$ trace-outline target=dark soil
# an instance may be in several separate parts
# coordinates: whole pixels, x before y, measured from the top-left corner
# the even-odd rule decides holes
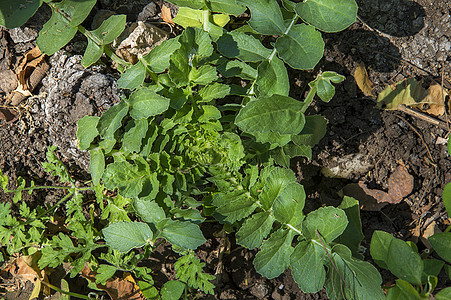
[[[357,65],[364,62],[377,93],[388,85],[410,77],[428,80],[439,78],[450,79],[451,43],[451,1],[409,0],[359,0],[359,21],[343,32],[323,35],[326,41],[326,51],[323,59],[315,70],[306,73],[290,69],[291,96],[300,100],[304,97],[307,83],[320,71],[331,70],[347,76],[345,82],[337,86],[335,96],[328,104],[317,100],[308,112],[321,114],[328,119],[327,134],[315,148],[312,161],[294,161],[293,166],[308,194],[306,209],[312,210],[322,205],[339,205],[341,198],[338,193],[347,184],[362,181],[370,188],[387,191],[389,177],[399,165],[404,165],[414,178],[414,190],[400,204],[386,206],[380,211],[361,211],[364,238],[363,245],[367,250],[373,231],[383,230],[405,240],[418,241],[418,237],[431,223],[443,231],[450,224],[442,203],[442,192],[445,184],[451,181],[451,161],[444,145],[439,143],[440,138],[448,138],[449,131],[399,111],[377,110],[375,98],[364,96],[357,86],[352,75]],[[8,123],[0,120],[0,168],[13,182],[20,176],[40,184],[54,184],[58,180],[45,173],[41,165],[45,160],[45,150],[50,145],[57,145],[63,161],[80,181],[88,178],[88,156],[76,148],[76,122],[85,115],[99,115],[119,99],[115,77],[107,66],[99,65],[85,70],[81,65],[79,55],[85,45],[84,39],[77,38],[49,60],[51,68],[39,87],[34,92],[34,96],[18,107],[19,119]],[[268,280],[256,273],[251,264],[255,253],[235,244],[233,236],[227,238],[216,237],[222,226],[205,224],[202,229],[208,240],[196,253],[207,264],[206,271],[217,275],[215,296],[198,296],[207,299],[328,299],[324,291],[314,295],[302,293],[288,271],[276,279]],[[22,28],[11,30],[0,29],[0,72],[12,69],[22,54],[34,47],[37,34],[48,13],[44,8]],[[347,179],[328,178],[322,175],[321,169],[337,157],[343,157],[350,154],[361,154],[373,162],[374,167],[367,172]],[[152,266],[156,273],[156,286],[160,286],[173,275],[173,264],[176,254],[164,243],[156,249]],[[96,9],[116,8],[116,13],[126,13],[129,21],[137,19],[147,1],[137,1],[131,6],[122,1],[103,0]],[[54,193],[40,192],[24,198],[34,206],[55,201],[59,195]],[[444,276],[439,276],[438,289],[450,284]],[[19,299],[28,293],[24,289],[8,299]],[[0,96],[7,92],[7,84],[0,80]],[[0,192],[0,201],[11,201],[11,197]],[[394,279],[389,275],[382,273],[387,284]],[[370,261],[369,249],[363,254]],[[145,10],[140,16],[144,18],[149,12]],[[425,247],[419,242],[420,251]],[[444,124],[450,124],[442,117]]]

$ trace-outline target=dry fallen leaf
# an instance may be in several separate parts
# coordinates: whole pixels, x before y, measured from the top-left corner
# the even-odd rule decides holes
[[[389,197],[388,202],[394,204],[401,202],[404,197],[408,196],[412,192],[414,185],[414,180],[413,176],[409,174],[405,166],[400,165],[390,177],[388,181],[388,193]]]
[[[172,20],[172,16],[170,8],[165,5],[164,4],[161,8],[161,17],[163,20],[164,21],[172,25],[175,25],[173,21]]]
[[[12,122],[16,120],[17,118],[17,113],[15,110],[7,108],[4,108],[0,107],[0,120],[4,120],[7,122]]]
[[[428,238],[433,235],[437,233],[440,233],[441,231],[435,221],[432,221],[424,231],[420,239],[423,243],[428,249],[432,249],[432,246],[429,241]]]
[[[439,83],[433,82],[428,89],[428,93],[424,101],[424,104],[419,105],[419,109],[427,113],[435,116],[439,116],[445,114],[445,107],[443,99],[449,94],[443,89]]]
[[[388,86],[378,95],[377,102],[377,107],[389,110],[397,110],[399,105],[404,105],[408,106],[417,105],[422,102],[423,102],[427,95],[427,91],[422,87],[422,81],[418,81],[414,78],[409,78],[390,86]]]
[[[357,67],[354,73],[354,77],[357,84],[360,89],[365,95],[370,96],[375,96],[372,92],[373,86],[373,84],[369,78],[365,66],[363,62],[361,62]]]
[[[144,300],[146,299],[142,294],[139,289],[139,288],[134,280],[131,276],[126,274],[124,279],[118,278],[113,279],[109,279],[104,285],[96,284],[97,288],[101,289],[108,293],[112,300]],[[81,273],[82,277],[83,277],[92,282],[95,283],[95,277],[96,273],[89,268],[86,263]]]

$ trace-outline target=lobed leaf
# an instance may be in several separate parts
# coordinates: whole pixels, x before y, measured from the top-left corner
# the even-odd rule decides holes
[[[93,140],[97,137],[99,133],[97,129],[97,127],[100,118],[96,116],[84,116],[84,117],[80,119],[77,123],[77,131],[76,135],[78,140],[79,140],[79,146],[80,150],[85,150],[89,147]]]
[[[268,212],[261,212],[251,216],[251,217],[246,220],[236,234],[237,243],[249,249],[254,249],[260,246],[264,238],[268,235],[275,220],[273,216]]]
[[[153,233],[149,226],[145,223],[137,222],[117,222],[111,224],[107,227],[102,230],[106,244],[112,248],[120,252],[125,253],[131,250],[131,249],[141,247],[151,242],[153,237]]]
[[[149,117],[161,114],[169,108],[170,99],[161,96],[154,92],[151,88],[147,88],[143,87],[135,91],[131,94],[129,99],[130,107],[130,116],[136,120],[143,118],[149,118]]]

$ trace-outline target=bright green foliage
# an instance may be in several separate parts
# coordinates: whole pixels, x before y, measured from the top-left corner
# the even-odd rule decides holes
[[[184,283],[177,281],[172,280],[165,283],[161,289],[161,299],[164,300],[177,300],[181,298],[183,293],[184,292],[186,287]]]
[[[429,238],[429,240],[437,254],[450,264],[451,262],[451,233],[449,232],[444,232],[442,233],[437,233]]]
[[[28,19],[32,17],[39,7],[42,5],[43,1],[41,0],[20,0],[12,1],[2,0],[0,3],[0,25],[8,28],[12,28],[19,27],[25,23]]]
[[[207,273],[203,273],[202,269],[205,265],[205,263],[201,263],[199,259],[191,252],[184,256],[180,257],[174,265],[176,273],[176,278],[181,281],[185,283],[190,287],[195,289],[199,289],[207,294],[214,294],[213,290],[214,286],[210,281],[216,277]]]

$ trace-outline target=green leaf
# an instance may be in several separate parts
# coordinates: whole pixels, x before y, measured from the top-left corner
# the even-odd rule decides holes
[[[152,285],[154,284],[149,283],[146,281],[137,281],[140,291],[145,298],[146,296],[146,299],[150,299],[155,300],[153,299],[158,299],[159,295],[160,295],[157,289]]]
[[[185,28],[190,27],[202,27],[203,21],[203,10],[188,8],[190,7],[180,7],[176,17],[172,21]]]
[[[176,273],[176,278],[182,281],[187,283],[191,288],[198,289],[208,294],[214,295],[214,285],[209,281],[215,279],[215,276],[203,272],[202,269],[205,265],[205,263],[201,263],[199,259],[191,252],[190,253],[181,257],[175,262],[174,266]]]
[[[251,216],[251,217],[246,220],[236,234],[237,243],[249,249],[254,249],[260,246],[264,238],[268,235],[275,220],[273,216],[268,212],[261,212]]]
[[[90,162],[89,169],[91,174],[92,180],[92,181],[95,186],[99,184],[101,178],[104,172],[105,166],[105,159],[103,151],[101,148],[94,148],[96,149],[89,150],[90,156]]]
[[[151,116],[159,115],[165,111],[169,108],[170,99],[164,97],[159,95],[149,88],[140,88],[132,93],[129,99],[130,107],[130,116],[135,119],[148,118]]]
[[[215,82],[215,83],[206,86],[199,90],[199,96],[202,98],[196,102],[209,102],[215,99],[221,99],[230,94],[230,89],[231,89],[229,85],[219,83]]]
[[[206,85],[213,81],[217,80],[218,78],[216,70],[216,68],[212,66],[208,65],[204,65],[199,68],[192,68],[188,76],[189,81],[195,83],[195,84]]]
[[[437,233],[430,237],[428,239],[432,246],[439,256],[449,263],[451,263],[451,233],[449,232],[444,232],[440,233]]]
[[[264,47],[260,41],[254,37],[241,32],[232,31],[232,32],[224,34],[217,42],[218,50],[220,53],[229,58],[238,58],[243,61],[248,62],[256,62],[264,60],[268,58],[271,54],[271,50]]]
[[[288,96],[290,87],[287,70],[284,64],[281,60],[274,56],[270,62],[267,60],[263,61],[258,67],[258,76],[256,81],[258,88],[260,97],[269,97],[275,94],[284,96]]]
[[[396,238],[387,233],[382,231],[375,231],[372,237],[370,247],[370,252],[373,259],[379,266],[383,268],[388,269],[388,267],[386,263],[388,252],[389,247],[392,240]]]
[[[79,146],[80,150],[86,150],[90,145],[94,139],[99,133],[97,129],[97,125],[99,122],[100,117],[94,116],[85,116],[77,122],[77,131],[76,135],[79,141]]]
[[[360,244],[364,237],[362,230],[362,226],[360,218],[360,213],[359,202],[355,199],[351,197],[345,196],[343,200],[338,208],[339,208],[345,211],[347,218],[349,222],[345,230],[335,241],[335,242],[346,245],[352,252],[354,257],[361,256],[359,252]]]
[[[277,221],[284,224],[289,224],[296,214],[302,214],[302,210],[304,207],[306,195],[303,186],[297,183],[288,184],[275,200],[273,206],[273,214]]]
[[[107,189],[113,190],[116,188],[118,188],[120,194],[125,197],[132,198],[138,196],[142,190],[145,179],[145,176],[149,174],[144,170],[140,169],[137,165],[133,165],[125,161],[120,161],[108,165],[104,173],[102,178],[104,184]]]
[[[129,251],[134,248],[138,248],[152,242],[153,235],[152,231],[149,226],[145,223],[137,222],[117,222],[111,224],[107,227],[102,230],[102,231],[106,244],[112,248],[120,252],[125,253]]]
[[[103,46],[108,44],[114,41],[122,32],[125,28],[126,22],[126,15],[114,15],[102,22],[102,24],[96,30],[90,31],[90,35],[87,35],[88,39],[88,44],[81,62],[84,67],[86,68],[93,64],[100,58],[103,53]]]
[[[305,24],[299,24],[293,26],[287,35],[283,35],[276,40],[275,47],[278,51],[279,57],[283,59],[288,65],[295,69],[305,70],[314,68],[323,56],[324,48],[324,42],[320,32],[313,27]]]
[[[185,289],[185,284],[179,281],[172,280],[167,282],[162,286],[161,291],[161,299],[164,300],[177,300],[181,299],[182,296]]]
[[[422,276],[422,283],[424,284],[427,282],[428,276],[435,276],[437,277],[445,264],[446,263],[442,261],[437,259],[423,259],[424,270]]]
[[[343,30],[355,22],[358,8],[355,0],[308,0],[297,4],[295,8],[296,13],[300,16],[302,20],[309,24],[314,26],[320,30],[326,32],[337,32]]]
[[[344,245],[337,244],[332,250],[332,256],[335,266],[334,268],[331,263],[327,258],[326,260],[328,271],[325,285],[328,296],[332,299],[360,299],[383,300],[385,297],[381,288],[382,279],[377,269],[368,262],[363,261],[356,259],[351,256],[351,251]],[[340,279],[343,278],[344,282]]]
[[[148,119],[139,119],[137,120],[132,120],[128,123],[126,127],[122,142],[122,146],[124,150],[130,153],[136,153],[140,152],[142,141],[145,137],[148,130]]]
[[[235,0],[209,0],[208,5],[209,9],[214,12],[218,12],[232,15],[237,16],[243,13],[246,9],[244,6],[238,5],[237,1]]]
[[[235,191],[228,193],[219,193],[215,195],[212,204],[217,206],[216,213],[225,216],[224,221],[234,224],[233,223],[249,216],[256,209],[257,205],[254,199],[245,194],[243,191]]]
[[[95,276],[95,281],[97,284],[101,284],[104,285],[108,279],[111,279],[114,275],[117,269],[116,267],[112,265],[109,265],[101,264],[96,271],[97,273]]]
[[[416,252],[405,242],[399,239],[394,238],[390,243],[386,259],[386,263],[388,268],[393,274],[399,278],[407,281],[413,284],[421,285],[421,276],[423,272],[424,267],[420,255]]]
[[[235,124],[242,130],[249,133],[259,132],[262,133],[270,131],[278,133],[282,135],[287,134],[298,134],[303,129],[305,122],[305,118],[301,111],[304,105],[304,103],[289,97],[278,95],[274,95],[267,98],[260,98],[254,101],[249,102],[238,114],[235,120]]]
[[[48,55],[52,55],[69,42],[75,35],[78,30],[77,26],[82,23],[89,14],[96,2],[96,0],[77,1],[78,0],[62,0],[64,1],[53,3],[51,4],[52,12],[52,17],[43,26],[42,30],[40,32],[36,42],[42,52]]]
[[[447,287],[440,291],[435,295],[435,299],[438,300],[449,300],[451,297],[451,287]]]
[[[400,293],[401,294],[397,295],[397,298],[393,298],[394,295],[388,295],[388,299],[415,299],[419,300],[422,299],[417,290],[408,282],[401,279],[397,279],[396,282],[396,287],[399,291]],[[397,292],[396,289],[395,292]]]
[[[238,77],[247,80],[252,80],[256,79],[258,74],[257,70],[253,68],[246,63],[240,60],[231,60],[218,66],[217,69],[223,76],[228,78],[233,77]]]
[[[318,78],[316,82],[317,94],[320,98],[321,100],[325,102],[329,102],[333,97],[335,93],[335,87],[331,84],[329,80],[326,80],[322,78]]]
[[[134,201],[133,206],[136,212],[139,216],[144,222],[156,225],[161,221],[166,218],[166,215],[164,211],[156,202],[152,201],[144,200],[139,198]]]
[[[126,70],[117,81],[118,87],[119,88],[132,90],[138,87],[143,84],[146,76],[146,69],[142,62],[138,60],[138,63],[137,63]]]
[[[198,226],[190,222],[184,222],[176,220],[167,220],[162,229],[160,236],[164,238],[174,245],[184,248],[189,249],[195,249],[201,245],[206,241],[202,234]]]
[[[41,5],[43,1],[41,0],[17,0],[13,1],[0,1],[0,25],[4,26],[9,29],[10,29],[22,26],[29,19],[30,19]]]
[[[172,38],[164,41],[159,45],[153,48],[149,53],[142,57],[142,61],[146,63],[149,68],[152,72],[159,73],[164,72],[169,66],[169,59],[172,54],[182,45],[178,42],[178,38]]]
[[[303,232],[306,238],[321,241],[317,235],[317,230],[322,239],[326,244],[330,243],[343,233],[347,226],[348,222],[345,212],[341,209],[329,206],[327,207],[322,207],[314,211],[309,213],[303,223]]]
[[[295,233],[290,230],[279,229],[271,235],[269,239],[263,242],[261,249],[256,255],[253,263],[257,272],[263,276],[269,279],[275,278],[282,274],[288,267],[290,263],[290,257],[294,249],[291,245]]]
[[[299,134],[292,137],[293,142],[297,145],[305,145],[314,146],[319,143],[320,140],[325,136],[326,130],[327,120],[323,116],[317,115],[310,116],[305,116],[305,126]]]
[[[249,7],[251,14],[251,18],[248,24],[257,32],[264,35],[279,35],[285,33],[286,27],[279,5],[276,1],[268,0],[240,0],[241,3]]]
[[[450,215],[451,217],[451,183],[447,183],[443,191],[443,199],[446,211],[447,211],[449,217]]]
[[[97,128],[101,136],[108,139],[114,140],[114,134],[122,125],[122,120],[125,116],[129,110],[129,106],[126,101],[122,100],[122,101],[115,105],[111,107],[105,112],[104,112],[100,118]],[[105,151],[106,154],[110,151]]]
[[[278,201],[286,202],[291,201],[290,197],[292,193],[292,189],[297,189],[293,186],[290,186],[291,184],[296,182],[296,178],[294,173],[289,169],[280,168],[276,168],[271,171],[266,179],[266,183],[263,188],[261,193],[259,196],[259,200],[261,204],[263,209],[268,210],[271,208],[278,197],[283,198]],[[289,187],[291,190],[284,191]]]
[[[325,282],[326,271],[324,267],[324,261],[326,258],[326,253],[323,247],[317,243],[303,241],[298,244],[291,255],[290,262],[291,273],[293,278],[305,294],[306,293],[315,293],[321,290]]]
[[[169,0],[168,2],[172,3],[180,7],[189,7],[195,9],[199,9],[203,8],[205,4],[204,0]]]

